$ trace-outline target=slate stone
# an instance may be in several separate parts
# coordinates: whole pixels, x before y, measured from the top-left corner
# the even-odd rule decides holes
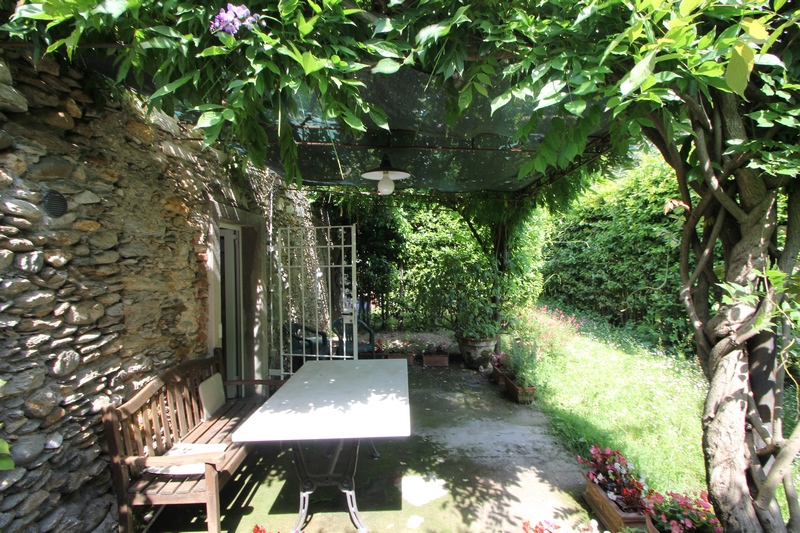
[[[17,466],[11,470],[0,470],[0,495],[9,488],[13,486],[25,476],[28,469]]]
[[[0,248],[16,252],[27,252],[35,249],[33,242],[28,239],[18,237],[8,238],[4,238],[0,237]]]
[[[76,231],[48,231],[41,234],[47,238],[47,243],[52,246],[61,248],[71,246],[81,241],[81,234]]]
[[[27,417],[34,418],[45,418],[58,404],[61,400],[62,396],[58,392],[48,388],[43,388],[38,390],[26,399],[23,409]]]
[[[57,531],[57,527],[66,513],[66,509],[62,507],[57,507],[44,517],[38,521],[39,531],[43,533],[51,531]]]
[[[41,386],[44,382],[45,376],[45,369],[36,367],[20,372],[12,374],[10,378],[4,386],[0,388],[0,398],[4,398],[14,396],[20,394],[24,394],[29,393]]]
[[[30,435],[25,435],[16,440],[11,447],[10,452],[10,456],[16,466],[23,466],[32,462],[43,452],[45,444],[47,441],[46,436],[41,434],[34,434]]]
[[[38,163],[30,166],[26,175],[29,178],[36,180],[47,180],[59,178],[67,178],[72,172],[75,166],[69,161],[60,157],[48,156],[40,159]]]
[[[19,270],[24,272],[33,273],[39,272],[44,267],[44,253],[41,251],[33,251],[29,252],[16,254],[14,261],[14,266]]]
[[[92,324],[104,315],[105,309],[103,305],[97,302],[88,301],[84,301],[71,305],[65,316],[66,323],[77,325],[83,325]]]
[[[39,207],[28,201],[16,198],[3,198],[0,202],[0,212],[2,212],[9,215],[21,217],[36,222],[42,219],[42,213]]]
[[[10,250],[0,249],[0,273],[4,272],[7,269],[13,264],[14,256],[14,252]]]
[[[0,281],[0,298],[11,299],[19,295],[33,287],[33,285],[31,281],[25,278],[11,278]]]
[[[5,84],[0,84],[0,111],[18,113],[23,113],[28,111],[28,100],[22,93],[13,87]]]
[[[17,515],[14,511],[16,507],[22,503],[27,497],[29,493],[23,490],[12,494],[5,495],[3,499],[0,503],[0,512],[11,512],[15,516]]]

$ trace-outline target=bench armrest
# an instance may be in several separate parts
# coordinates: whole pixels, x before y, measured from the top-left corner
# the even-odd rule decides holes
[[[121,462],[126,465],[144,468],[148,467],[171,466],[175,466],[188,464],[207,463],[217,465],[225,460],[225,451],[221,452],[211,452],[173,456],[127,456],[121,457]]]

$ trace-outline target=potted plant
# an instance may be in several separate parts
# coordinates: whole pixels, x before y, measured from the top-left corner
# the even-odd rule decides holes
[[[389,359],[402,359],[406,360],[408,366],[413,366],[414,358],[414,354],[408,345],[398,340],[394,340],[385,345],[380,338],[378,339],[376,347],[376,353],[380,353],[382,357]]]
[[[432,344],[428,344],[423,352],[423,366],[428,367],[432,366],[435,367],[448,367],[449,365],[448,343],[443,342],[436,345]]]
[[[650,492],[644,484],[644,477],[638,478],[634,468],[618,450],[602,449],[594,444],[590,450],[591,456],[587,458],[578,457],[578,461],[587,468],[582,473],[586,481],[586,489],[583,494],[587,502],[599,518],[612,533],[617,533],[626,528],[637,528],[650,533],[659,533],[652,522],[646,497]]]
[[[536,360],[537,354],[535,343],[531,341],[527,342],[517,339],[512,345],[510,352],[507,357],[508,369],[503,375],[507,392],[520,404],[528,404],[533,402],[536,390],[535,383]]]
[[[479,301],[474,301],[461,307],[453,326],[456,341],[465,364],[469,368],[487,367],[495,350],[498,335],[500,331],[500,324],[491,311],[492,305]]]
[[[492,368],[492,372],[491,376],[498,385],[505,385],[505,374],[509,372],[509,360],[507,354],[503,352],[492,354],[490,363]]]

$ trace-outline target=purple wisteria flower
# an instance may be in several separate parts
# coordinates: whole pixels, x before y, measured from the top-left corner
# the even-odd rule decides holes
[[[251,14],[249,9],[244,5],[234,5],[229,3],[226,8],[221,8],[219,12],[210,23],[210,30],[212,33],[223,31],[231,35],[235,35],[241,26],[250,30],[257,21],[257,17]]]

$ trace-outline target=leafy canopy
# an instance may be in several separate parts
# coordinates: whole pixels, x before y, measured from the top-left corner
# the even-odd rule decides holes
[[[152,103],[170,109],[180,106],[196,112],[208,144],[222,135],[241,142],[256,163],[263,163],[267,138],[263,125],[276,125],[288,179],[296,179],[296,153],[287,116],[297,109],[298,97],[316,96],[323,119],[339,119],[350,131],[365,131],[367,122],[389,129],[389,117],[359,96],[368,73],[387,76],[406,66],[423,70],[450,95],[449,115],[452,123],[479,98],[490,100],[493,111],[513,100],[527,101],[533,113],[517,127],[517,140],[529,136],[545,111],[551,114],[555,105],[576,119],[568,128],[562,119],[554,119],[538,153],[520,171],[520,175],[565,167],[585,150],[590,134],[600,126],[603,109],[612,112],[611,134],[622,151],[629,149],[627,138],[652,125],[649,112],[682,113],[682,96],[715,88],[744,96],[749,77],[757,66],[770,101],[754,110],[751,117],[765,127],[778,122],[797,131],[797,106],[786,91],[796,89],[796,69],[771,51],[781,46],[800,15],[791,11],[784,0],[721,0],[640,0],[519,2],[423,0],[407,6],[392,0],[382,14],[370,12],[371,2],[339,0],[266,2],[259,0],[246,4],[255,21],[233,34],[210,29],[218,8],[200,3],[171,0],[64,0],[20,4],[5,29],[12,36],[34,41],[41,51],[65,51],[71,58],[82,45],[111,46],[120,82],[130,75],[141,85],[153,87]],[[796,145],[778,140],[730,149],[764,151],[757,164],[788,174],[796,169],[790,152]],[[676,135],[687,133],[678,116],[671,124]]]

